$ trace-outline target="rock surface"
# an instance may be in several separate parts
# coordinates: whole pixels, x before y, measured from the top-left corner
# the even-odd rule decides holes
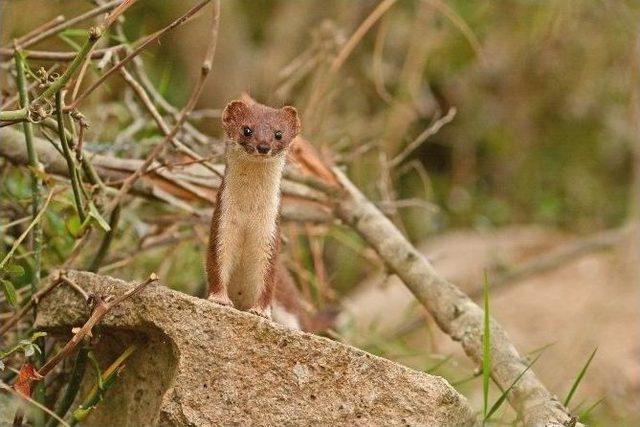
[[[416,371],[326,338],[287,329],[264,319],[170,290],[161,285],[151,285],[140,294],[115,307],[105,318],[95,332],[101,335],[97,348],[98,359],[105,365],[111,362],[130,344],[137,344],[137,349],[127,362],[125,370],[99,406],[83,425],[266,425],[368,425],[451,426],[474,424],[474,416],[465,399],[441,378]],[[90,314],[86,304],[70,287],[60,286],[41,302],[36,326],[58,334],[68,334],[71,328],[82,324]],[[80,272],[71,272],[68,276],[88,292],[119,295],[133,286],[117,279]]]

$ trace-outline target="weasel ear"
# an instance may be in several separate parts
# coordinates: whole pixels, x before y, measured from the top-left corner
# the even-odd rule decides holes
[[[299,134],[300,130],[301,130],[301,126],[297,111],[294,107],[288,106],[284,106],[286,107],[281,108],[281,114],[284,120],[287,125],[291,130],[292,135],[292,139]]]
[[[227,135],[231,138],[237,135],[237,131],[238,127],[243,125],[243,123],[247,118],[249,114],[249,108],[243,101],[235,100],[226,105],[222,115],[222,121],[223,127]]]

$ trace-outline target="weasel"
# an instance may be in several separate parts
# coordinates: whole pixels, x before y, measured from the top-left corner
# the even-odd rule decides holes
[[[225,172],[218,194],[212,220],[206,266],[209,288],[208,299],[221,305],[230,306],[265,317],[270,318],[277,282],[282,281],[286,274],[284,267],[278,264],[280,239],[279,230],[280,186],[288,149],[292,141],[300,131],[300,122],[296,109],[290,106],[277,109],[240,100],[229,102],[222,114],[222,123],[227,139]],[[290,326],[301,327],[290,320]]]

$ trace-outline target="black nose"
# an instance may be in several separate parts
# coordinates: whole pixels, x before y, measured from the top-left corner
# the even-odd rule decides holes
[[[270,146],[267,144],[262,143],[257,145],[257,151],[261,154],[267,154],[270,150]]]

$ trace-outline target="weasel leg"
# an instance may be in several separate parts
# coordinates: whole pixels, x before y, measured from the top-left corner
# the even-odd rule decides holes
[[[221,305],[233,307],[234,305],[230,298],[225,290],[217,293],[211,293],[208,298],[208,300]]]
[[[254,306],[247,311],[250,313],[263,317],[267,319],[271,319],[271,307],[269,306],[265,308],[260,307],[258,306]]]

